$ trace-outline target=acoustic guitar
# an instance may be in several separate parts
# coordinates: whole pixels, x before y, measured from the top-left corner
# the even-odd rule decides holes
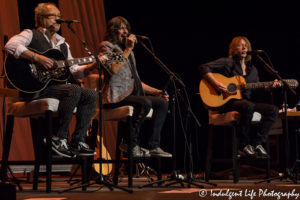
[[[111,173],[112,169],[112,163],[102,163],[102,175],[107,175]],[[102,159],[105,160],[111,160],[111,157],[103,142],[103,138],[102,141]],[[95,151],[98,153],[94,156],[94,160],[100,159],[99,158],[100,154],[100,150],[99,146],[96,146]],[[93,166],[94,170],[99,174],[101,174],[100,172],[100,168],[99,163],[94,163]],[[99,144],[100,140],[100,138],[98,134],[97,136],[97,144]]]
[[[229,100],[234,99],[242,99],[242,90],[248,89],[251,88],[262,88],[266,86],[271,86],[273,83],[273,81],[269,82],[264,82],[246,83],[244,77],[240,76],[234,76],[229,78],[217,73],[213,73],[213,75],[217,80],[225,85],[229,93],[227,94],[218,92],[207,80],[203,79],[200,81],[199,88],[200,95],[203,102],[207,107],[214,108],[220,107],[226,104]],[[293,79],[284,79],[290,87],[296,88],[299,85],[297,80]]]
[[[47,69],[41,66],[26,59],[21,58],[17,59],[12,55],[10,53],[6,56],[4,68],[6,77],[11,85],[16,89],[24,93],[31,94],[40,92],[47,87],[47,86],[51,81],[64,83],[69,79],[70,75],[69,67],[76,64],[86,64],[96,61],[94,56],[80,58],[76,58],[68,60],[66,59],[61,51],[56,49],[50,49],[44,52],[39,52],[33,49],[27,48],[38,54],[42,55],[51,59],[55,62],[51,69]],[[105,54],[106,58],[111,62],[124,62],[125,58],[119,53],[113,53]],[[101,63],[103,68],[109,72],[103,64]]]
[[[36,64],[26,59],[21,58],[17,59],[12,55],[8,54],[5,60],[4,70],[7,78],[10,84],[15,88],[22,92],[27,93],[36,93],[41,91],[46,88],[50,81],[61,82],[65,82],[69,79],[70,73],[68,68],[75,64],[85,64],[90,63],[94,61],[93,57],[78,58],[69,60],[66,60],[62,52],[56,49],[51,49],[44,52],[40,52],[30,49],[32,51],[36,53],[52,59],[54,61],[54,65],[51,69],[47,69],[42,66]]]

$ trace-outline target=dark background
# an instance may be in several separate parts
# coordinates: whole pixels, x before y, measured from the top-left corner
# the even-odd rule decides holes
[[[296,3],[287,1],[212,1],[159,1],[151,0],[140,1],[104,0],[107,21],[111,18],[117,16],[124,16],[131,24],[133,33],[148,36],[151,40],[157,57],[172,71],[179,75],[185,84],[185,89],[177,83],[178,88],[183,96],[186,89],[192,110],[203,127],[196,127],[193,117],[189,119],[187,133],[191,133],[193,139],[194,165],[195,171],[201,171],[204,165],[206,137],[207,131],[207,111],[202,105],[200,97],[197,95],[200,78],[197,69],[200,64],[222,57],[227,56],[229,43],[233,37],[240,35],[246,36],[252,44],[252,48],[265,50],[272,62],[274,67],[283,78],[293,78],[299,80],[300,72],[298,64],[300,41],[300,34],[298,30],[300,14]],[[169,77],[146,51],[138,44],[135,48],[135,52],[140,76],[143,81],[158,88],[162,88],[167,84]],[[31,1],[19,0],[20,20],[21,29],[33,27],[33,12],[27,12],[33,9],[39,1]],[[179,118],[178,109],[176,115],[177,162],[180,169],[184,169],[184,136]],[[172,151],[172,143],[173,139],[171,121],[169,115],[162,134],[162,145],[167,151]],[[275,77],[266,72],[261,62],[253,57],[253,62],[259,71],[261,81],[273,81]],[[275,105],[282,106],[282,91],[275,91],[273,97]],[[186,117],[186,107],[187,97],[177,102],[182,110],[182,117]],[[293,107],[299,98],[299,95],[295,97],[288,93],[288,106]],[[171,89],[167,88],[169,93],[172,93]],[[263,58],[268,59],[262,54]]]

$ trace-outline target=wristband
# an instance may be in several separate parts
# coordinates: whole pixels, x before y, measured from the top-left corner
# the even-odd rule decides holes
[[[37,54],[33,52],[32,56],[31,57],[32,64],[34,61],[34,59],[36,55]]]

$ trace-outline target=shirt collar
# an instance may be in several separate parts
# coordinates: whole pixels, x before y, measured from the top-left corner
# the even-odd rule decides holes
[[[65,38],[60,35],[57,33],[55,33],[54,36],[57,40],[58,41],[56,45],[57,46],[61,45],[61,44],[65,43]],[[46,32],[46,28],[42,28],[44,36],[45,36],[47,40],[49,40],[45,33]]]

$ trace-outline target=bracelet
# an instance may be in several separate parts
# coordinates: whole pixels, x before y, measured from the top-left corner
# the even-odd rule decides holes
[[[36,55],[37,54],[33,52],[32,56],[31,57],[31,61],[34,62],[34,59]]]

